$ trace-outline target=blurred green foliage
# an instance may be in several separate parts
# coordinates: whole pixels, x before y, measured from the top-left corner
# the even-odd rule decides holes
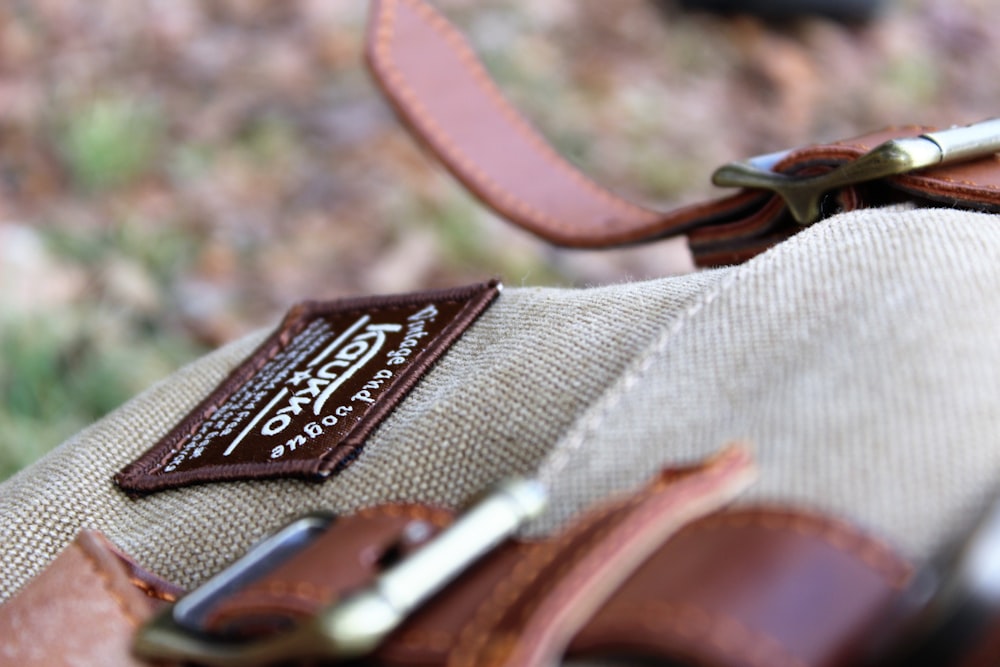
[[[55,318],[50,313],[42,317],[7,319],[0,330],[0,358],[5,359],[0,371],[0,403],[5,407],[0,413],[0,479],[7,477],[83,427],[101,417],[198,352],[194,345],[182,338],[136,327],[123,331],[107,330],[107,313],[81,312],[70,310]]]
[[[117,257],[123,257],[133,261],[161,285],[175,279],[189,270],[197,255],[197,248],[203,240],[202,236],[177,226],[154,227],[129,221],[96,229],[77,229],[65,227],[51,227],[40,230],[46,245],[58,259],[69,264],[92,268],[102,266]]]
[[[97,230],[48,229],[40,235],[54,265],[77,268],[78,288],[89,295],[86,302],[63,304],[60,308],[41,311],[7,309],[0,311],[0,468],[0,479],[7,477],[83,427],[100,418],[177,367],[204,352],[203,347],[159,306],[165,285],[188,266],[196,239],[178,229],[157,230],[138,225],[120,224]]]
[[[86,189],[94,191],[127,185],[135,179],[147,172],[163,138],[163,124],[156,108],[149,103],[140,103],[127,99],[110,97],[95,99],[66,117],[59,138],[59,146],[74,179]]]

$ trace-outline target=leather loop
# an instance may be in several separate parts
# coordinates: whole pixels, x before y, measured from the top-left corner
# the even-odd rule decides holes
[[[699,466],[667,471],[635,494],[591,510],[554,538],[533,546],[516,562],[463,624],[446,660],[449,667],[541,667],[557,662],[574,636],[649,556],[684,525],[724,505],[749,484],[755,474],[748,451],[741,447],[730,448]]]

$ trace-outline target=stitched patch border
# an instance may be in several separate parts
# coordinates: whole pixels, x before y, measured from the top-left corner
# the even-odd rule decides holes
[[[503,287],[495,280],[467,287],[324,302],[307,301],[293,307],[276,330],[209,395],[145,453],[114,476],[118,486],[132,497],[193,484],[225,481],[295,477],[319,481],[335,475],[358,457],[368,436],[400,402],[430,368],[494,300]]]

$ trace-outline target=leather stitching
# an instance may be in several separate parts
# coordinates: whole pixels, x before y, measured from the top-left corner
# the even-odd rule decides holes
[[[484,602],[479,606],[469,622],[459,633],[458,642],[448,661],[448,665],[474,665],[478,657],[489,642],[490,630],[508,608],[516,602],[524,591],[565,547],[595,523],[618,511],[627,509],[644,499],[648,494],[644,493],[623,504],[615,503],[595,512],[583,522],[572,527],[569,532],[553,543],[543,543],[517,564],[508,576],[498,582]],[[597,534],[595,538],[602,537],[614,527],[609,526]]]
[[[432,631],[412,630],[402,634],[400,641],[407,649],[414,650],[427,649],[438,652],[445,652],[449,650],[454,643],[454,635],[446,631]]]
[[[512,126],[537,152],[540,157],[590,193],[610,206],[618,208],[625,213],[651,219],[655,217],[655,213],[642,208],[610,193],[593,182],[572,166],[549,146],[516,110],[509,104],[483,67],[475,53],[449,23],[419,0],[402,0],[421,15],[455,50],[457,56],[468,72],[500,113],[510,122]]]
[[[75,542],[71,545],[80,551],[85,560],[101,581],[101,585],[106,594],[114,601],[120,612],[123,619],[130,625],[136,628],[143,622],[135,616],[130,610],[126,602],[119,594],[115,592],[109,574],[101,565],[96,558],[77,542]]]
[[[727,657],[734,659],[734,664],[746,664],[756,667],[808,667],[807,663],[795,656],[783,644],[772,637],[752,630],[735,619],[723,614],[713,613],[692,605],[648,601],[623,610],[615,619],[625,627],[640,625],[655,634],[672,633],[689,641],[704,641]]]
[[[168,602],[176,602],[179,597],[169,592],[159,590],[150,584],[135,577],[129,577],[130,583],[143,592],[148,597]]]
[[[912,573],[908,564],[893,553],[885,543],[865,533],[848,523],[834,518],[803,514],[777,514],[763,509],[752,512],[738,512],[717,514],[696,523],[685,529],[687,535],[711,530],[723,526],[737,527],[750,526],[759,527],[769,531],[789,532],[811,539],[817,539],[861,564],[884,580],[887,586],[896,590],[903,590]]]
[[[528,203],[499,184],[470,159],[429,112],[420,99],[419,95],[408,83],[396,64],[390,44],[394,36],[396,13],[396,2],[404,2],[451,46],[458,60],[496,110],[510,123],[510,127],[532,147],[540,158],[589,194],[605,204],[637,219],[629,221],[634,224],[655,220],[656,214],[621,199],[593,183],[551,149],[503,97],[463,38],[442,18],[426,5],[416,0],[384,0],[384,8],[380,14],[376,30],[375,54],[385,69],[386,78],[408,111],[425,126],[428,135],[437,142],[441,150],[465,173],[500,202],[543,225],[565,232],[579,232],[579,227],[551,215]]]
[[[960,185],[994,191],[1000,191],[1000,186],[993,184],[985,184],[967,180],[960,180],[945,176],[939,176],[933,175],[921,174],[912,176],[913,180],[919,183],[920,181],[932,183],[937,182],[946,182],[953,185]]]
[[[429,507],[420,505],[411,505],[387,505],[364,508],[356,512],[355,516],[366,518],[378,518],[382,517],[397,518],[403,518],[426,521],[439,528],[443,528],[453,521],[454,515],[450,511],[440,508]]]
[[[459,634],[458,645],[449,660],[449,665],[475,665],[491,646],[491,630],[510,608],[527,594],[529,588],[557,555],[566,560],[532,596],[537,601],[543,600],[555,586],[561,583],[565,572],[577,568],[579,561],[600,549],[613,550],[630,541],[634,535],[642,530],[651,516],[664,510],[657,504],[642,508],[646,501],[669,488],[684,484],[686,480],[676,481],[676,478],[662,477],[638,494],[592,513],[553,543],[533,553],[515,567],[511,574],[496,585],[490,595]],[[636,523],[633,529],[617,537],[614,544],[607,543],[607,536],[619,528],[621,521],[611,521],[581,543],[573,544],[582,536],[613,513],[631,513],[637,508],[641,508],[636,514],[622,519]],[[694,483],[718,477],[730,471],[726,459],[740,458],[736,452],[728,452],[712,460],[712,467],[704,468],[689,480]],[[569,581],[584,582],[593,575],[593,567],[573,573]],[[531,604],[520,619],[520,625],[524,626],[537,607]],[[557,601],[569,593],[565,589]]]
[[[288,598],[310,602],[316,602],[324,604],[328,603],[334,598],[334,591],[332,587],[320,585],[305,581],[283,580],[275,580],[251,587],[240,593],[238,597],[250,597],[261,595],[272,598],[284,599]]]

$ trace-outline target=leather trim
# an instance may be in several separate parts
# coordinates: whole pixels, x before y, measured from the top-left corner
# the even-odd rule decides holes
[[[118,555],[117,550],[98,533],[84,529],[53,563],[16,595],[0,607],[0,663],[22,667],[64,664],[138,666],[143,664],[130,655],[132,633],[154,613],[156,598],[171,597],[170,588],[152,593],[159,579],[152,575],[138,575]]]
[[[451,171],[474,192],[509,217],[539,233],[554,235],[572,243],[581,228],[601,230],[621,225],[648,225],[657,219],[657,214],[620,198],[592,182],[557,154],[504,98],[462,35],[428,4],[412,0],[377,0],[373,5],[367,56],[374,75],[402,116]]]

